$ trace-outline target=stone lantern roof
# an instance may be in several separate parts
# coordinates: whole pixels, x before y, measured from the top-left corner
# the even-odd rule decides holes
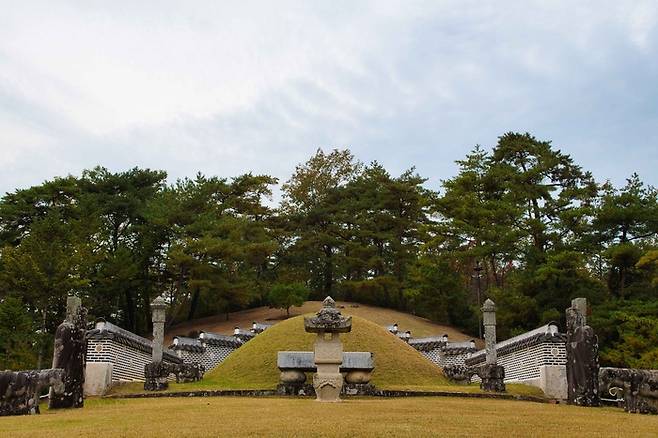
[[[324,332],[329,333],[346,333],[351,331],[352,319],[351,317],[343,317],[335,302],[331,297],[327,297],[323,302],[323,306],[315,317],[304,318],[305,332],[320,333]]]

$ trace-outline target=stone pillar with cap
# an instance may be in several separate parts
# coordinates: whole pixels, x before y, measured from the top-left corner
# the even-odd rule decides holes
[[[164,327],[166,319],[166,314],[167,304],[163,297],[160,296],[151,302],[151,307],[153,331],[152,352],[152,362],[145,364],[145,376],[144,389],[154,391],[168,389],[167,375],[168,373],[162,361],[163,355],[164,333]]]
[[[152,361],[155,362],[161,362],[163,355],[164,331],[164,327],[166,319],[166,311],[167,305],[165,300],[159,295],[151,304],[153,332],[153,338]]]
[[[314,361],[317,371],[313,379],[313,385],[315,389],[317,401],[328,402],[340,402],[340,393],[343,386],[343,377],[339,370],[343,359],[342,343],[339,338],[339,334],[351,331],[352,317],[343,317],[330,296],[323,301],[323,306],[315,317],[305,318],[304,322],[306,331],[317,335],[314,347]]]
[[[504,376],[505,377],[504,367],[497,364],[496,337],[496,309],[495,304],[491,299],[487,299],[482,306],[485,344],[486,358],[485,364],[481,367],[478,373],[481,379],[481,389],[488,391],[505,392]]]

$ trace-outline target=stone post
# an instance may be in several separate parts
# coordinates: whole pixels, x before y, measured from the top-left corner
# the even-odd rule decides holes
[[[567,403],[583,406],[598,406],[600,402],[598,392],[598,375],[599,371],[598,350],[598,339],[591,327],[586,325],[587,303],[586,298],[577,298],[572,300],[571,307],[566,310],[567,340],[566,344],[567,362],[566,366],[567,378]]]
[[[322,309],[313,318],[305,318],[305,331],[317,334],[314,346],[314,361],[317,371],[313,379],[313,385],[315,389],[317,401],[328,402],[340,402],[340,393],[343,386],[343,377],[339,370],[343,359],[342,343],[339,338],[339,333],[345,333],[351,331],[351,317],[346,318],[342,316],[331,296],[324,300]]]
[[[167,305],[165,301],[162,297],[157,297],[151,304],[153,335],[152,362],[161,362],[163,354],[164,332],[164,327],[166,316],[166,311]]]
[[[496,341],[496,310],[494,302],[490,299],[487,299],[482,307],[485,343],[486,355],[486,364],[491,365],[495,365],[497,362]]]
[[[56,392],[51,388],[49,395],[49,409],[70,408],[81,408],[84,404],[84,391],[85,367],[87,310],[81,304],[80,298],[70,295],[67,299],[66,318],[57,328],[55,336],[52,368],[63,369],[63,380],[64,390],[60,392]]]
[[[164,390],[168,388],[167,375],[168,377],[168,368],[162,364],[164,336],[164,327],[166,316],[166,311],[167,305],[165,300],[159,295],[151,304],[153,332],[152,351],[152,362],[145,365],[145,378],[144,389],[153,391]]]
[[[503,366],[497,365],[496,338],[496,317],[495,313],[496,309],[495,304],[491,299],[487,299],[482,306],[485,343],[486,359],[485,364],[480,368],[479,373],[481,380],[481,389],[488,391],[503,392],[505,391],[504,379],[505,375]]]

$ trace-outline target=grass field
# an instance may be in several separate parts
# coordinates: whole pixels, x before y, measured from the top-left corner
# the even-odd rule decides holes
[[[431,398],[402,398],[390,399],[374,398],[352,399],[334,404],[318,403],[310,399],[217,397],[213,398],[199,398],[88,400],[85,408],[63,411],[46,411],[40,416],[0,418],[0,437],[134,437],[279,436],[414,436],[554,437],[559,436],[596,437],[605,436],[655,437],[658,430],[658,416],[633,415],[614,408],[587,408],[516,401],[435,397]]]

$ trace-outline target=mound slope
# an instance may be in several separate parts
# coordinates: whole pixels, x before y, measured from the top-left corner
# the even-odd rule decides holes
[[[337,305],[342,305],[341,312],[345,315],[362,317],[379,325],[385,327],[397,322],[402,330],[412,330],[412,337],[439,336],[446,333],[452,341],[469,341],[473,336],[465,334],[453,327],[435,323],[427,319],[396,310],[342,301],[338,301]],[[231,313],[228,319],[224,315],[217,315],[183,322],[171,327],[167,330],[165,338],[167,343],[171,342],[174,336],[185,336],[194,331],[205,331],[231,335],[235,325],[247,330],[254,321],[276,324],[285,319],[285,312],[267,307],[260,307]],[[317,312],[323,304],[319,301],[307,301],[300,307],[294,307],[290,310],[293,315],[299,315]],[[484,343],[476,339],[479,348],[483,347]]]
[[[278,351],[312,351],[315,335],[304,332],[303,317],[299,316],[279,323],[259,335],[234,352],[221,364],[205,376],[203,381],[204,387],[243,389],[273,389],[278,384],[279,372],[276,363]],[[374,353],[375,367],[373,374],[372,383],[380,388],[394,388],[442,385],[450,385],[439,369],[417,351],[392,335],[384,328],[363,318],[353,316],[353,324],[351,333],[341,335],[344,351],[370,351]]]

